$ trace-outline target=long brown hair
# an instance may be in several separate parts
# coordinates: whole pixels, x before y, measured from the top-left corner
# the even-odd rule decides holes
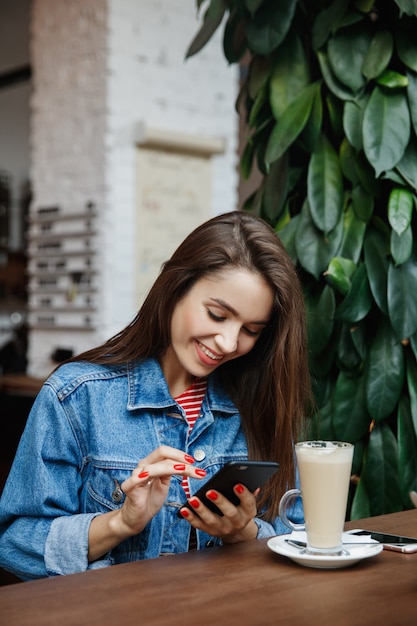
[[[217,367],[216,373],[233,398],[240,412],[250,458],[279,461],[281,469],[263,490],[258,500],[259,507],[267,506],[266,520],[277,516],[279,500],[283,492],[295,481],[295,466],[293,444],[300,434],[310,402],[310,394],[303,295],[294,265],[274,231],[261,219],[245,212],[235,211],[215,217],[196,228],[183,242],[165,264],[136,316],[128,326],[101,346],[86,352],[70,360],[83,360],[104,364],[122,364],[150,357],[161,358],[170,344],[170,328],[173,311],[178,302],[201,277],[215,274],[231,268],[244,268],[262,275],[275,293],[271,319],[250,353]]]

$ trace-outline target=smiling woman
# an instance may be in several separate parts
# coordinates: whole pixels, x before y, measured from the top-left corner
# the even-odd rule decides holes
[[[99,347],[71,359],[57,369],[45,383],[33,407],[0,502],[0,565],[24,579],[58,575],[224,543],[245,541],[287,532],[278,517],[278,502],[284,491],[295,484],[294,448],[310,399],[303,298],[294,266],[274,231],[263,220],[240,211],[217,216],[194,230],[167,261],[134,320],[125,329]],[[228,462],[249,459],[279,462],[280,470],[262,489],[252,492],[240,483],[233,488],[238,504],[212,489],[208,493],[222,514],[216,514],[196,496],[188,497]],[[293,521],[302,521],[302,511],[295,507]]]

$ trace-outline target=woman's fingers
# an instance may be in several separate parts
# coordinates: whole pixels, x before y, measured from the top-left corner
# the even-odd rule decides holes
[[[170,477],[174,475],[181,475],[196,478],[204,478],[206,475],[206,471],[193,465],[195,461],[193,457],[180,450],[166,446],[160,446],[146,457],[140,460],[137,466],[132,472],[131,477],[126,480],[122,485],[122,490],[126,493],[137,487],[145,487],[151,484],[152,480],[158,478],[164,483],[169,482]]]
[[[154,450],[146,457],[140,461],[139,465],[146,465],[156,463],[168,459],[175,461],[179,463],[184,463],[191,464],[195,462],[194,458],[191,455],[184,453],[184,451],[167,446],[162,445]]]
[[[260,492],[257,489],[254,495],[245,487],[238,483],[233,490],[240,500],[240,504],[236,506],[220,493],[214,490],[207,490],[206,497],[221,511],[222,515],[213,512],[198,498],[194,496],[187,501],[191,509],[184,507],[180,510],[181,515],[195,527],[204,530],[210,534],[221,536],[228,535],[241,532],[256,515],[257,512],[255,496]]]
[[[197,478],[204,478],[206,475],[206,470],[194,467],[194,466],[188,463],[179,463],[171,459],[167,459],[163,461],[150,464],[146,464],[142,460],[136,469],[132,472],[132,476],[135,476],[140,479],[148,478],[148,479],[160,477],[159,478],[175,475],[182,475]]]

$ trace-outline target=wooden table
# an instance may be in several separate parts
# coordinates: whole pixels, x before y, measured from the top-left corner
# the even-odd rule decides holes
[[[241,544],[115,566],[100,570],[7,586],[0,589],[0,624],[6,626],[153,626],[158,625],[171,626],[223,626],[306,625],[310,626],[413,625],[417,623],[417,554],[407,555],[387,551],[344,569],[324,570],[305,568],[270,551],[264,539]],[[411,535],[417,535],[417,509],[347,524],[348,528],[359,527]]]

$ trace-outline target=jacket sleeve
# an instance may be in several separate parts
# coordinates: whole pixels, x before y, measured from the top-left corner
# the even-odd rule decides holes
[[[24,580],[34,579],[59,574],[88,570],[88,532],[91,521],[96,514],[80,514],[81,472],[83,464],[82,448],[77,434],[73,429],[64,409],[52,387],[47,382],[40,391],[31,411],[0,501],[0,565]],[[97,562],[91,567],[97,567],[101,564]]]

